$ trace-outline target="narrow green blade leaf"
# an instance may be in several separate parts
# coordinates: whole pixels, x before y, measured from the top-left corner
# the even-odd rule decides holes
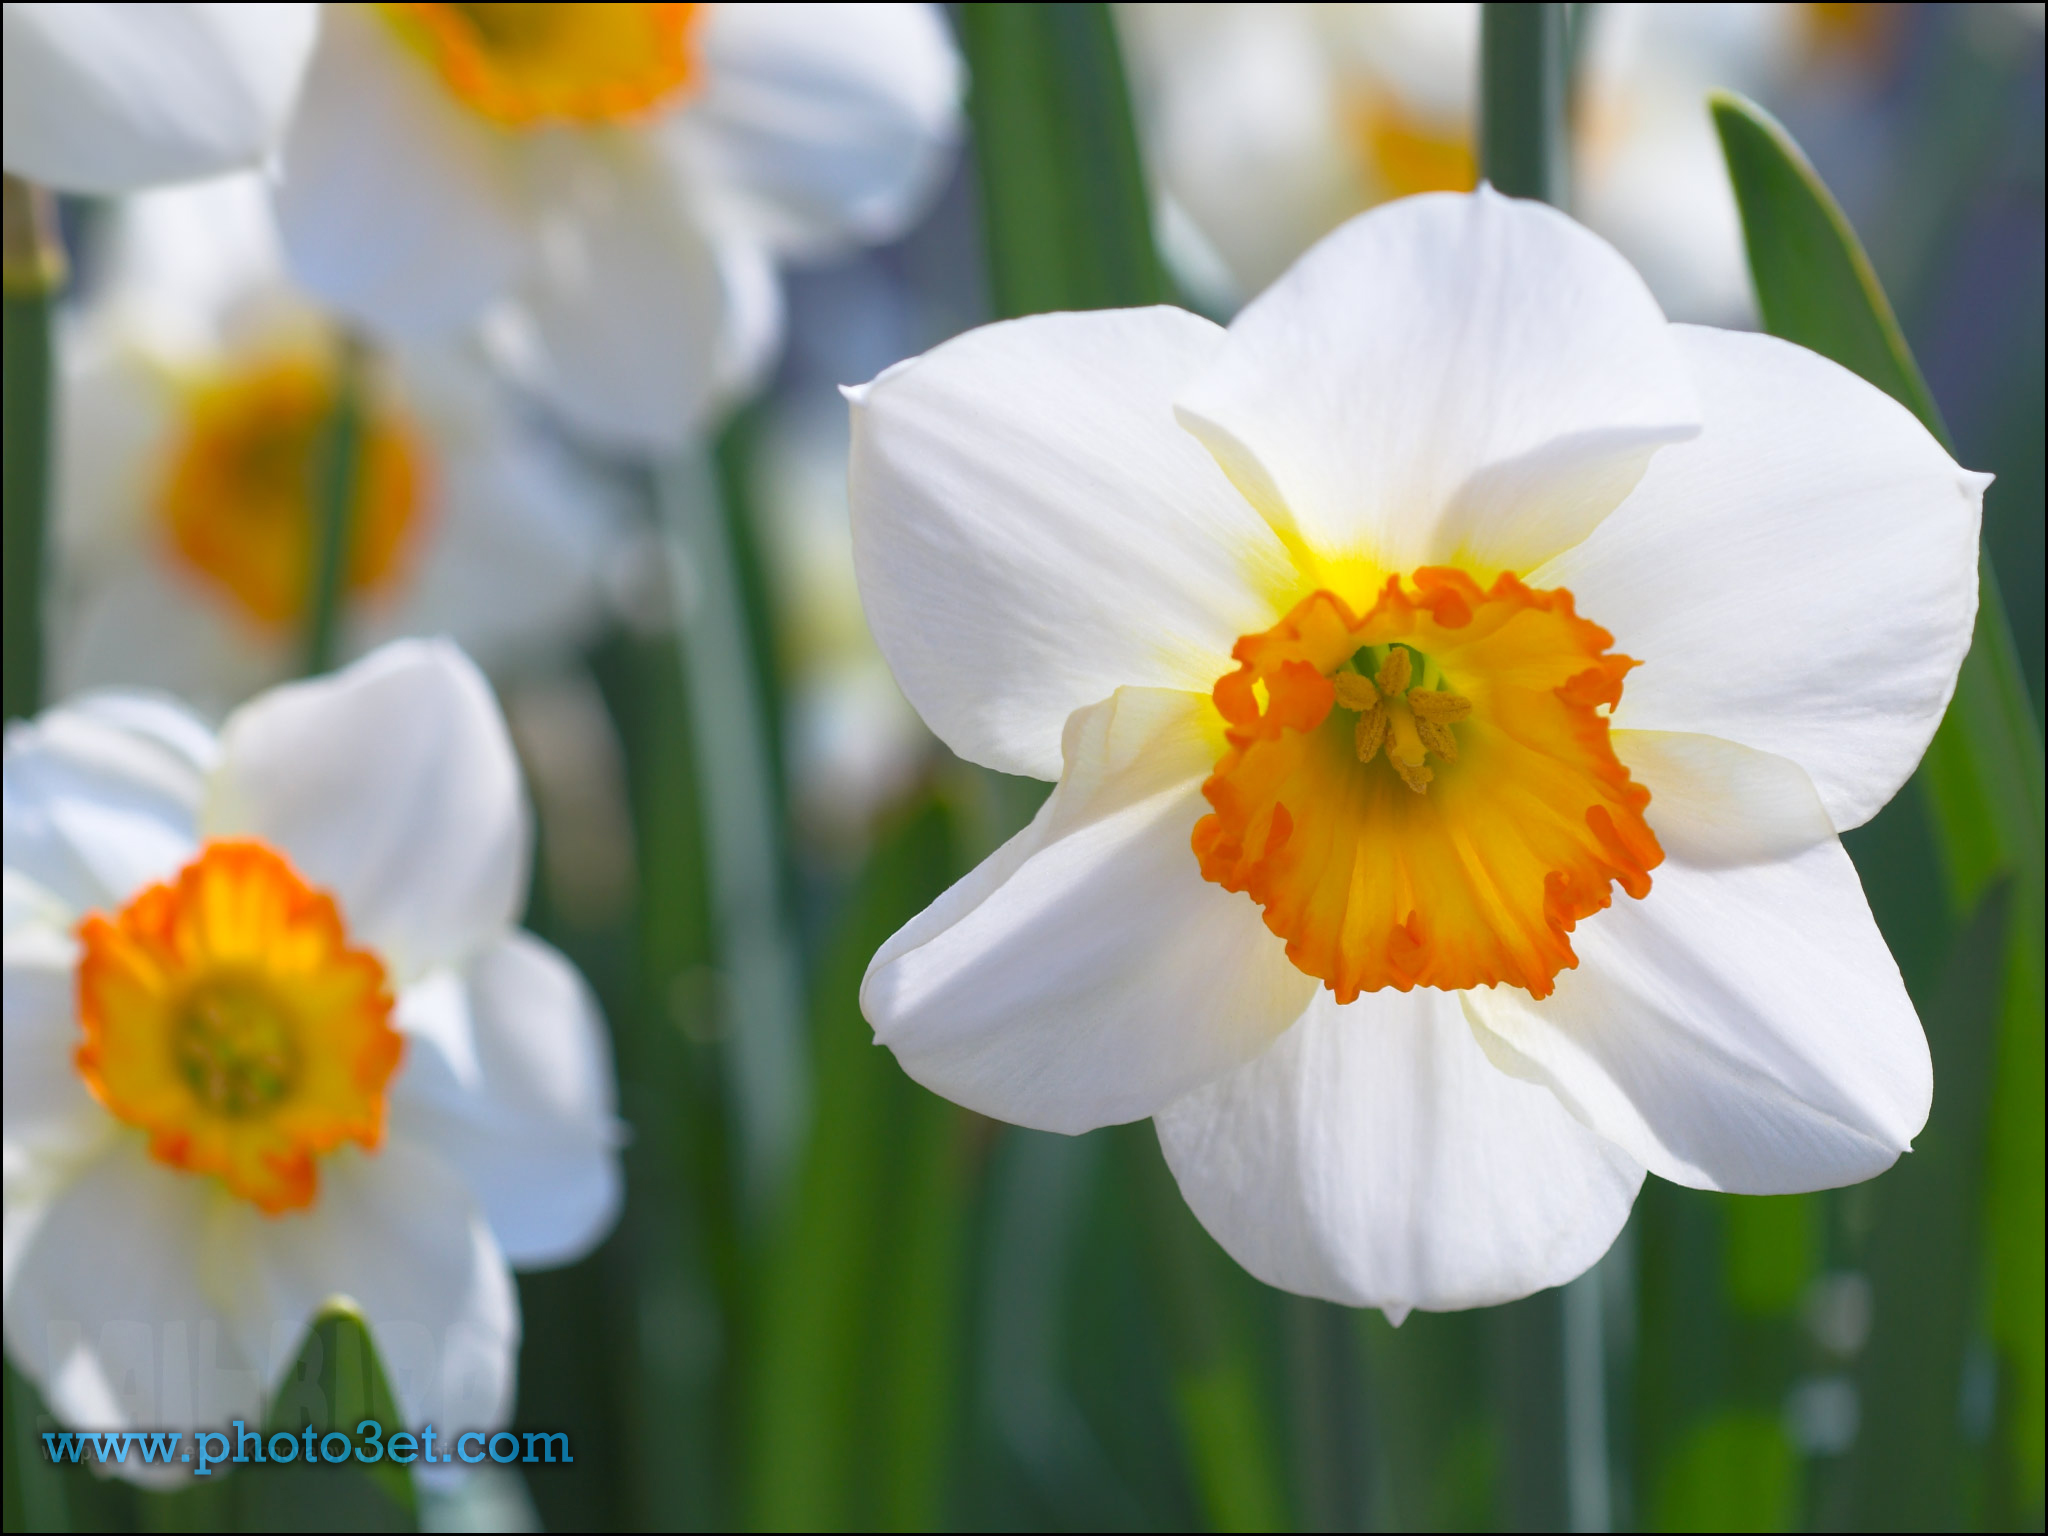
[[[1854,1449],[1851,1526],[1863,1530],[1952,1529],[1964,1524],[1963,1443],[1956,1403],[1962,1401],[1971,1309],[1955,1304],[1971,1295],[1980,1250],[1985,1138],[2000,981],[2000,951],[2007,927],[2006,886],[1994,886],[1958,938],[1930,1013],[1947,1026],[1930,1032],[1940,1107],[1908,1158],[1874,1188],[1877,1209],[1868,1260],[1878,1312],[1861,1368],[1862,1423]]]
[[[2011,879],[1991,1111],[1988,1234],[1992,1332],[2011,1378],[2002,1399],[2000,1431],[2025,1502],[2038,1509],[2041,1498],[2044,1376],[2043,1282],[2043,748],[1998,588],[1987,567],[1982,574],[1976,632],[1951,705],[1918,775],[1936,826],[1951,915],[1964,919],[1996,878]],[[1784,129],[1752,103],[1723,92],[1710,102],[1738,200],[1761,313],[1769,330],[1847,366],[1907,406],[1946,444],[1946,429],[1869,263],[1836,203]],[[1947,1305],[1972,1306],[1975,1294],[1965,1285]],[[1953,1027],[1954,1021],[1930,1016],[1930,1029]]]
[[[1936,436],[1946,441],[1946,429],[1866,255],[1837,203],[1787,131],[1760,107],[1732,93],[1717,93],[1709,101],[1742,212],[1749,263],[1765,329],[1841,363],[1914,411]]]
[[[942,805],[928,799],[886,836],[863,870],[821,961],[813,997],[818,1106],[790,1208],[765,1263],[751,1400],[747,1498],[750,1523],[758,1529],[929,1529],[942,1527],[947,1452],[958,1415],[959,1327],[965,1283],[965,1185],[957,1109],[911,1082],[875,1042],[857,1004],[860,978],[875,949],[946,889],[955,872],[951,821]]]

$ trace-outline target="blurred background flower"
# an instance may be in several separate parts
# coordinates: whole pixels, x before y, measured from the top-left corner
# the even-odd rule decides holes
[[[255,164],[274,150],[293,104],[316,33],[317,4],[74,4],[10,3],[4,8],[5,171],[46,186],[75,192],[116,193]]]
[[[935,11],[925,5],[565,5],[505,7],[327,5],[323,33],[280,163],[280,218],[295,270],[312,289],[370,327],[400,335],[442,334],[488,317],[499,355],[577,429],[610,445],[674,447],[716,406],[756,384],[781,338],[777,258],[815,255],[891,236],[923,207],[957,137],[959,65]]]
[[[549,437],[463,341],[397,345],[348,358],[351,335],[286,279],[261,178],[250,174],[146,193],[109,212],[99,228],[94,289],[61,336],[63,388],[58,466],[54,684],[59,693],[112,684],[159,686],[216,713],[302,664],[326,431],[347,367],[360,368],[367,421],[357,449],[344,650],[352,654],[393,635],[450,634],[492,668],[530,668],[591,633],[634,548],[628,514],[615,489]]]
[[[1350,215],[1392,197],[1474,185],[1479,6],[1468,4],[1201,4],[1118,6],[1148,149],[1160,184],[1162,252],[1193,297],[1229,308],[1261,289],[1310,243]],[[1897,42],[1897,7],[1763,4],[1611,4],[1579,8],[1571,45],[1580,57],[1573,114],[1572,211],[1631,258],[1673,319],[1715,324],[1754,323],[1737,210],[1703,100],[1709,88],[1734,88],[1777,109],[1809,104],[1838,115],[1877,92]]]

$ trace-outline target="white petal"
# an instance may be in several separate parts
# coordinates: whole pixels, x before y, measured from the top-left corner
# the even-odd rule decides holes
[[[18,1204],[25,1199],[36,1203],[113,1129],[113,1121],[87,1090],[73,1059],[80,1040],[76,1011],[77,942],[68,932],[44,920],[10,925],[4,941],[4,1142],[10,1248]],[[18,884],[13,872],[8,872],[10,887]]]
[[[701,34],[706,80],[703,94],[664,127],[673,150],[709,197],[720,227],[742,232],[784,251],[814,255],[851,242],[873,243],[893,237],[920,211],[951,162],[958,136],[963,69],[936,7],[922,4],[758,4],[716,7]]]
[[[1203,724],[1206,700],[1165,690],[1124,689],[1097,707],[1077,712],[1066,731],[1066,774],[1032,824],[883,945],[871,963],[861,994],[863,1012],[913,1079],[978,1112],[1034,1128],[1070,1132],[1140,1118],[1255,1054],[1300,1013],[1316,983],[1291,965],[1252,901],[1203,880],[1189,842],[1196,820],[1208,810],[1199,790],[1218,753]]]
[[[718,345],[713,391],[715,403],[742,400],[761,388],[780,356],[787,324],[781,279],[769,250],[758,242],[722,238],[716,246],[725,313]]]
[[[372,7],[327,6],[322,36],[284,149],[277,203],[281,231],[297,277],[325,300],[370,326],[406,333],[444,332],[472,320],[509,289],[531,243],[515,162],[499,135],[452,96],[424,61],[409,51]]]
[[[223,595],[206,587],[195,573],[174,568],[152,541],[119,566],[82,576],[79,597],[61,613],[51,663],[53,690],[60,695],[108,687],[159,690],[218,717],[262,688],[291,674],[300,658],[298,636],[257,628]]]
[[[1579,925],[1573,940],[1580,962],[1541,1003],[1509,988],[1465,994],[1467,1008],[1490,1054],[1503,1066],[1548,1084],[1579,1117],[1668,1180],[1744,1194],[1803,1191],[1855,1183],[1887,1169],[1925,1122],[1931,1097],[1931,1065],[1924,1035],[1844,850],[1831,838],[1783,861],[1706,870],[1668,857],[1642,901],[1624,900]]]
[[[1535,585],[1569,587],[1579,612],[1613,633],[1618,649],[1643,663],[1629,674],[1615,718],[1617,727],[1711,734],[1790,758],[1810,774],[1838,830],[1860,825],[1888,800],[1917,764],[1948,702],[1975,618],[1979,508],[1986,477],[1962,471],[1904,408],[1832,362],[1773,337],[1674,326],[1673,330],[1699,384],[1707,427],[1696,442],[1662,452],[1632,497],[1584,544],[1532,575]]]
[[[450,1440],[462,1430],[499,1427],[510,1415],[520,1328],[517,1299],[505,1261],[461,1177],[433,1154],[393,1136],[375,1157],[345,1152],[322,1162],[318,1198],[310,1209],[265,1222],[258,1233],[255,1261],[267,1315],[303,1328],[330,1298],[344,1298],[360,1308],[407,1426],[431,1423]]]
[[[195,852],[198,813],[216,746],[204,725],[177,705],[144,695],[110,693],[89,695],[8,728],[5,751],[4,810],[5,861],[67,905],[73,914],[118,907],[143,885],[173,875]]]
[[[1690,382],[1664,319],[1640,279],[1607,244],[1550,208],[1482,191],[1474,195],[1440,194],[1404,199],[1357,218],[1327,237],[1232,322],[1227,343],[1179,396],[1181,415],[1275,527],[1322,556],[1361,555],[1397,572],[1432,563],[1524,571],[1580,540],[1629,492],[1658,446],[1693,436],[1698,420]]]
[[[1784,859],[1834,838],[1835,832],[1810,778],[1793,761],[1712,737],[1676,733],[1626,730],[1610,732],[1610,744],[1634,780],[1652,792],[1646,817],[1667,855],[1699,868],[1717,868]]]
[[[1259,1058],[1179,1101],[1156,1118],[1162,1147],[1192,1209],[1215,1238],[1255,1276],[1285,1289],[1353,1305],[1449,1310],[1507,1301],[1578,1276],[1604,1253],[1626,1219],[1643,1173],[1627,1154],[1578,1125],[1550,1093],[1498,1070],[1481,1054],[1452,994],[1422,988],[1410,993],[1377,992],[1343,1007],[1322,989],[1299,1021]]]
[[[314,42],[319,7],[312,4],[207,4],[9,3],[5,8],[5,170],[66,191],[114,194],[255,163],[270,151],[285,122]]]
[[[236,321],[266,304],[275,312],[291,308],[300,319],[309,307],[302,295],[287,294],[283,252],[276,225],[268,176],[254,170],[147,192],[122,200],[95,255],[94,310],[111,310],[105,324],[144,356],[137,360],[171,412],[182,419],[190,409],[190,381],[164,369],[164,353],[187,366],[211,371],[222,365],[218,350],[242,338],[231,333]],[[151,462],[147,471],[162,473],[161,463]]]
[[[527,811],[509,736],[490,687],[468,658],[447,642],[402,640],[334,675],[278,688],[238,710],[223,727],[221,765],[210,786],[204,821],[210,836],[257,836],[280,848],[310,881],[337,896],[354,940],[374,946],[402,981],[477,954],[510,926],[524,900],[529,836]]]
[[[1223,336],[1209,321],[1167,308],[1042,316],[981,328],[888,371],[853,397],[853,438],[849,475],[855,562],[869,625],[906,695],[930,727],[960,756],[1006,772],[1056,777],[1061,733],[1069,714],[1127,684],[1207,692],[1225,671],[1236,639],[1275,623],[1280,593],[1291,603],[1296,576],[1284,549],[1171,415],[1172,395],[1213,353]]]
[[[697,425],[718,380],[728,303],[723,269],[714,246],[696,226],[651,146],[638,140],[555,135],[529,145],[527,158],[538,207],[538,250],[520,285],[517,310],[529,355],[518,360],[526,379],[573,428],[607,445],[651,449],[674,448]]]
[[[174,1170],[149,1158],[140,1135],[128,1135],[75,1179],[49,1207],[11,1259],[6,1278],[5,1321],[8,1356],[33,1379],[62,1423],[84,1427],[217,1428],[235,1416],[258,1420],[264,1386],[261,1360],[248,1350],[249,1320],[236,1317],[217,1282],[228,1254],[218,1240],[239,1221],[218,1183]]]
[[[356,615],[360,649],[399,635],[446,634],[487,667],[527,660],[580,638],[600,615],[606,562],[617,554],[627,534],[610,487],[494,401],[467,431],[439,432],[434,504],[417,570],[406,590],[387,606],[366,606]]]
[[[1335,77],[1344,64],[1321,23],[1328,17],[1307,7],[1242,5],[1187,9],[1121,5],[1113,10],[1140,108],[1147,161],[1226,264],[1241,296],[1264,287],[1315,241],[1361,206],[1357,147]],[[1166,219],[1154,230],[1168,259],[1176,233]]]
[[[392,1097],[393,1134],[432,1148],[465,1176],[510,1263],[527,1268],[563,1263],[581,1256],[611,1227],[622,1195],[609,1042],[594,999],[576,971],[557,951],[528,935],[515,933],[469,965],[457,1023],[464,1034],[454,1050],[469,1059],[450,1061],[445,1042],[410,1052]]]

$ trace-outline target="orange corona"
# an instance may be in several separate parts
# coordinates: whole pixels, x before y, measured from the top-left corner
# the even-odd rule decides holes
[[[308,603],[316,526],[315,493],[324,436],[333,417],[337,383],[334,364],[321,355],[312,353],[263,360],[195,388],[154,509],[172,550],[189,571],[261,628],[280,629],[299,621]],[[347,586],[359,596],[395,584],[417,544],[425,497],[425,458],[412,432],[389,410],[371,408],[362,423],[355,469]]]
[[[217,1177],[234,1193],[272,1214],[312,1205],[317,1193],[317,1159],[349,1142],[374,1150],[383,1136],[386,1091],[403,1046],[389,1019],[394,1003],[383,966],[371,952],[350,945],[333,899],[310,888],[280,853],[254,841],[210,841],[172,881],[146,887],[115,915],[91,914],[79,928],[78,1006],[83,1035],[75,1060],[88,1087],[112,1114],[148,1133],[150,1153],[171,1166]]]
[[[1347,114],[1354,142],[1371,170],[1378,195],[1384,200],[1435,191],[1470,191],[1477,183],[1477,168],[1469,131],[1459,121],[1407,112],[1392,94],[1377,90],[1352,106]]]
[[[594,125],[638,120],[667,106],[695,84],[699,73],[693,41],[701,7],[689,4],[565,3],[410,3],[383,6],[404,37],[428,59],[452,92],[477,113],[504,128],[525,129],[552,123]]]
[[[1225,749],[1203,790],[1214,812],[1198,821],[1192,840],[1204,877],[1255,899],[1293,962],[1348,1003],[1364,991],[1421,986],[1454,990],[1507,983],[1545,997],[1558,971],[1577,964],[1568,937],[1576,921],[1608,905],[1613,884],[1640,898],[1663,854],[1642,815],[1650,797],[1613,755],[1606,718],[1634,661],[1610,652],[1611,635],[1576,615],[1569,592],[1536,590],[1505,574],[1484,590],[1458,569],[1425,568],[1389,582],[1362,617],[1329,591],[1311,593],[1271,630],[1241,638],[1212,695],[1225,723]]]

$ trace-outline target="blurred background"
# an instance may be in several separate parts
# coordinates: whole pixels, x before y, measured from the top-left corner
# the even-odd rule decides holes
[[[1031,300],[989,238],[988,145],[970,136],[918,224],[894,243],[788,271],[785,350],[702,456],[717,516],[694,547],[665,547],[651,510],[663,489],[644,463],[584,447],[532,401],[428,369],[405,385],[530,523],[503,560],[547,571],[560,610],[487,655],[527,771],[541,831],[528,923],[575,958],[601,994],[616,1042],[629,1195],[618,1230],[581,1264],[523,1276],[518,1427],[568,1430],[574,1466],[500,1470],[419,1501],[428,1528],[2040,1530],[2043,1510],[2042,1018],[2001,1006],[1999,908],[1956,919],[1942,829],[1915,784],[1848,843],[1933,1041],[1938,1097],[1919,1151],[1870,1185],[1810,1196],[1739,1200],[1647,1182],[1628,1228],[1596,1270],[1567,1288],[1492,1311],[1386,1319],[1271,1291],[1237,1270],[1185,1212],[1144,1123],[1069,1139],[990,1123],[922,1091],[870,1040],[855,988],[878,943],[1026,821],[1045,790],[954,761],[904,703],[864,628],[847,530],[843,386]],[[1994,471],[1984,529],[2038,721],[2043,689],[2043,31],[2040,5],[1575,5],[1571,209],[1635,260],[1674,319],[1756,325],[1739,225],[1703,94],[1727,86],[1762,102],[1799,140],[1861,234],[1968,467]],[[1177,301],[1223,320],[1336,222],[1386,197],[1474,183],[1477,6],[1144,5],[1112,8],[1165,285]],[[232,213],[209,217],[200,236],[132,207],[67,199],[66,451],[89,462],[139,434],[135,354],[240,346],[257,320],[212,321]],[[220,708],[264,666],[193,638],[204,672],[140,676],[128,617],[151,609],[94,510],[64,510],[54,672],[71,683],[158,681]],[[181,1500],[44,1469],[73,1528],[173,1529],[200,1521]],[[10,1393],[8,1528],[23,1529],[23,1390]],[[975,16],[952,11],[971,67],[990,56]],[[760,837],[733,831],[751,772]],[[971,128],[1001,122],[977,78]]]

